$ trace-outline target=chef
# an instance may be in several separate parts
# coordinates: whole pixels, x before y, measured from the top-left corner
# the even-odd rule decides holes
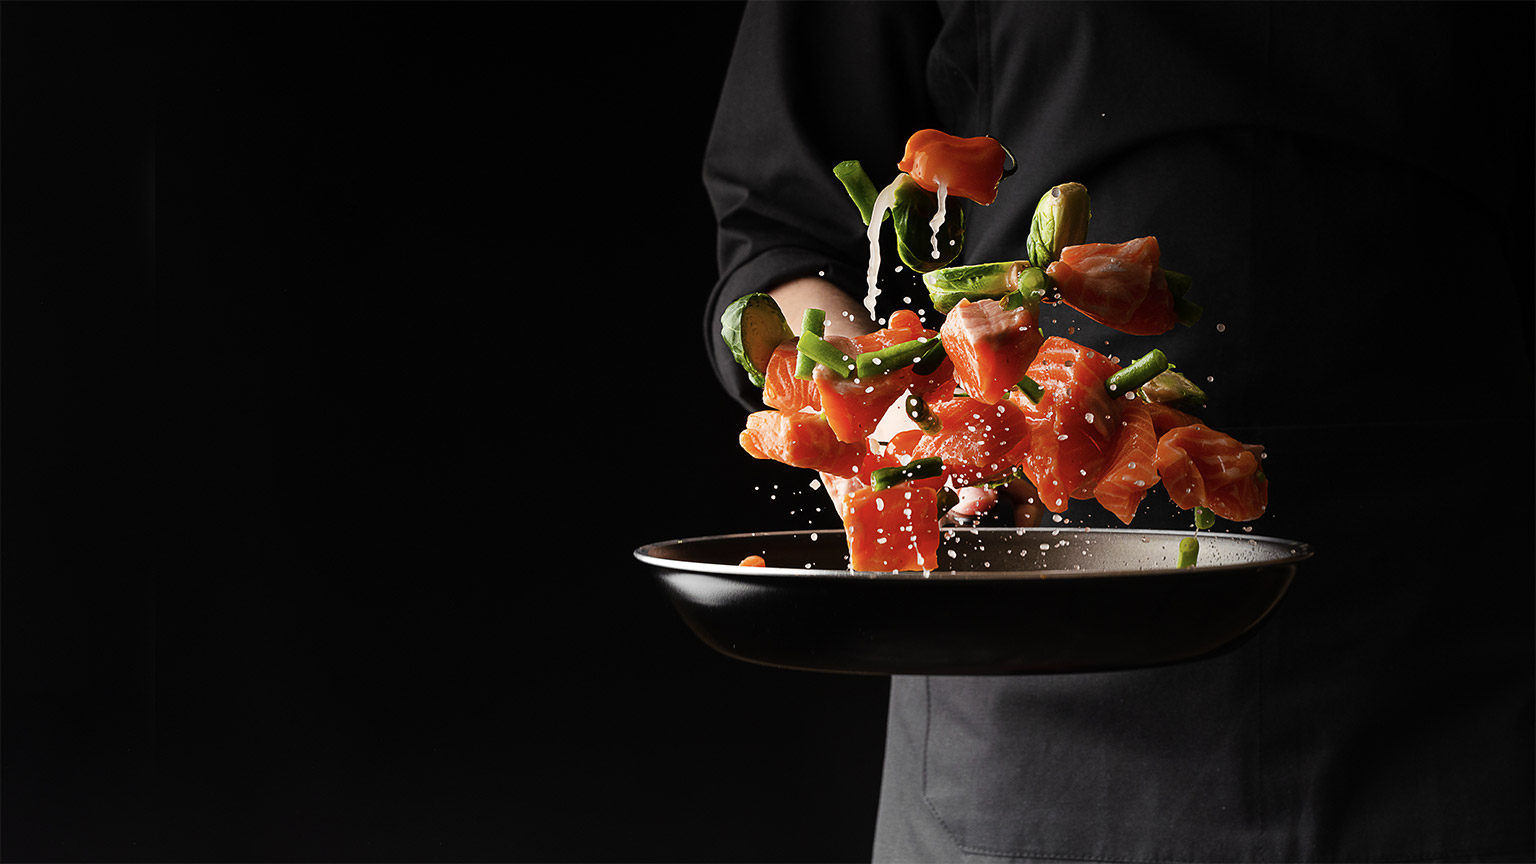
[[[1191,276],[1202,320],[1155,338],[1117,334],[1059,304],[1044,310],[1048,330],[1126,358],[1157,346],[1211,396],[1202,417],[1214,427],[1265,446],[1270,512],[1239,530],[1306,541],[1317,549],[1276,611],[1250,640],[1214,658],[1164,668],[1052,676],[892,678],[875,861],[1532,861],[1533,850],[1532,401],[1532,6],[1528,4],[1310,4],[822,3],[748,4],[709,143],[703,177],[718,217],[720,278],[704,308],[705,337],[723,387],[749,411],[762,402],[719,338],[719,316],[736,297],[771,291],[793,323],[807,306],[826,309],[830,332],[872,330],[896,308],[916,308],[938,326],[920,281],[886,250],[873,316],[865,306],[870,246],[856,209],[830,169],[857,158],[880,186],[894,177],[906,138],[922,128],[999,139],[1018,163],[992,204],[965,206],[965,263],[1020,259],[1037,199],[1055,183],[1082,182],[1092,197],[1091,242],[1158,236],[1165,266]],[[1189,516],[1151,493],[1136,526],[1187,528]],[[1073,524],[1119,526],[1080,501],[1060,517]]]

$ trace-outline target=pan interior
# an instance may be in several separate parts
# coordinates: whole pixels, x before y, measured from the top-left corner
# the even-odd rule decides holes
[[[662,542],[640,548],[635,555],[643,561],[676,569],[744,574],[862,576],[866,578],[911,579],[1089,578],[1158,572],[1182,573],[1177,566],[1180,540],[1195,535],[1201,544],[1196,566],[1202,571],[1292,563],[1311,556],[1311,548],[1306,543],[1240,533],[1074,528],[961,528],[944,530],[938,552],[939,569],[930,572],[856,573],[848,569],[846,538],[841,531],[788,531],[714,536]],[[761,555],[769,565],[765,568],[737,566],[748,555]]]

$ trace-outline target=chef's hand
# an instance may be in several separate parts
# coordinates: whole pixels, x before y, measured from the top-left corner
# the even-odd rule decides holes
[[[867,310],[832,282],[818,277],[806,277],[790,281],[767,292],[776,301],[795,334],[799,335],[804,313],[807,308],[821,309],[825,314],[825,335],[849,337],[861,336],[876,330],[878,326]]]

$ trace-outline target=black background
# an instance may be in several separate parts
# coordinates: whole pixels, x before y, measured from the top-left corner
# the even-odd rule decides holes
[[[817,524],[805,474],[746,459],[734,442],[743,414],[716,386],[699,337],[700,303],[715,277],[712,219],[699,177],[706,136],[741,8],[737,2],[531,4],[6,4],[3,9],[5,483],[3,855],[7,861],[862,860],[869,854],[883,741],[886,680],[773,670],[724,658],[693,637],[631,553],[640,544],[675,537]]]

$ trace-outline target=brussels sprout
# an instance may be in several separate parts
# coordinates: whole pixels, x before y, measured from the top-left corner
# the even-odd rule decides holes
[[[938,213],[938,195],[923,188],[906,173],[898,177],[892,214],[898,255],[904,264],[916,272],[927,273],[951,264],[963,249],[965,213],[958,199],[947,199],[943,220],[936,233],[932,223]]]
[[[907,174],[903,173],[895,177],[891,206],[882,212],[880,220],[893,222],[898,255],[904,264],[915,272],[923,273],[945,266],[954,261],[963,248],[965,214],[957,199],[946,200],[944,218],[937,232],[937,250],[935,250],[935,233],[932,223],[938,213],[938,195],[923,188]],[[834,166],[833,172],[857,207],[865,226],[869,224],[880,193],[859,161],[849,160]]]
[[[1207,400],[1206,393],[1181,373],[1169,369],[1154,377],[1139,389],[1140,396],[1147,401],[1162,404],[1185,411],[1192,411],[1205,407]]]
[[[962,300],[1000,299],[1015,292],[1021,292],[1025,295],[1045,293],[1046,275],[1037,268],[1031,268],[1029,261],[1011,261],[957,266],[938,269],[924,274],[923,279],[934,309],[941,313],[947,313]]]
[[[1041,197],[1035,210],[1026,247],[1028,258],[1035,266],[1043,269],[1058,259],[1062,250],[1069,246],[1085,243],[1091,214],[1089,197],[1085,186],[1074,182],[1054,186]]]
[[[722,335],[736,360],[744,369],[755,386],[762,387],[766,384],[765,374],[768,363],[778,345],[795,337],[776,301],[766,293],[752,293],[739,298],[728,307],[722,316]]]

